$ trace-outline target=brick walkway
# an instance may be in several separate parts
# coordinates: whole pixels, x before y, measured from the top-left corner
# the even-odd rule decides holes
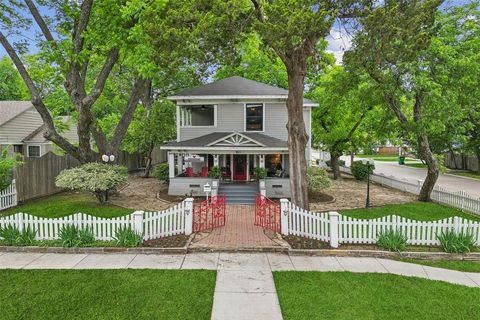
[[[264,233],[263,228],[254,225],[254,205],[226,205],[226,226],[214,229],[208,234],[198,234],[192,242],[190,247],[197,248],[216,248],[220,247],[225,248],[254,247],[263,246],[279,246],[276,242],[272,240]]]

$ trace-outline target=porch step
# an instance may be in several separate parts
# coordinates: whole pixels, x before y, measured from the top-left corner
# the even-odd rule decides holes
[[[220,184],[218,191],[219,194],[226,194],[226,200],[228,204],[254,204],[254,196],[256,192],[259,192],[258,185],[256,184]]]

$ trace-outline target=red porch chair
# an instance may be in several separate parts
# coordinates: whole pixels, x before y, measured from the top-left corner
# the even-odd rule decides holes
[[[188,177],[193,177],[193,168],[191,167],[187,167],[185,171],[185,175]]]
[[[208,177],[208,167],[204,166],[206,167],[202,167],[201,172],[201,177]]]

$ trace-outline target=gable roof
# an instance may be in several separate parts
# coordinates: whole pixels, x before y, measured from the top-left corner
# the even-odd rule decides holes
[[[25,111],[33,107],[30,101],[0,101],[0,126],[4,124],[12,119],[16,117]]]
[[[288,96],[288,90],[238,76],[233,76],[228,78],[222,79],[205,85],[183,90],[172,96],[167,97],[172,100],[179,100],[193,98],[215,99],[226,98],[253,98],[257,97],[286,99]],[[304,98],[304,103],[309,104],[316,104],[315,102]]]
[[[288,149],[288,145],[286,141],[281,140],[264,134],[253,132],[215,132],[195,138],[179,142],[174,142],[168,143],[161,147],[161,149],[177,148],[199,148],[232,147],[240,148],[245,147],[273,148]]]

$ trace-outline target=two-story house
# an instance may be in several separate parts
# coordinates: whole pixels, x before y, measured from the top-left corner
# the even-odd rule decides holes
[[[274,197],[290,196],[288,147],[287,116],[286,102],[288,94],[287,90],[240,77],[234,76],[202,86],[184,90],[168,98],[176,103],[177,140],[161,147],[168,151],[170,183],[169,194],[180,195],[190,194],[195,195],[204,194],[202,190],[204,184],[213,182],[208,177],[212,167],[217,166],[221,169],[220,188],[224,185],[244,182],[257,181],[255,167],[265,168],[267,175],[266,182],[267,196]],[[311,136],[311,111],[317,104],[304,98],[304,118],[308,135]],[[307,160],[310,158],[310,142],[306,151]],[[258,190],[258,183],[250,183]]]

